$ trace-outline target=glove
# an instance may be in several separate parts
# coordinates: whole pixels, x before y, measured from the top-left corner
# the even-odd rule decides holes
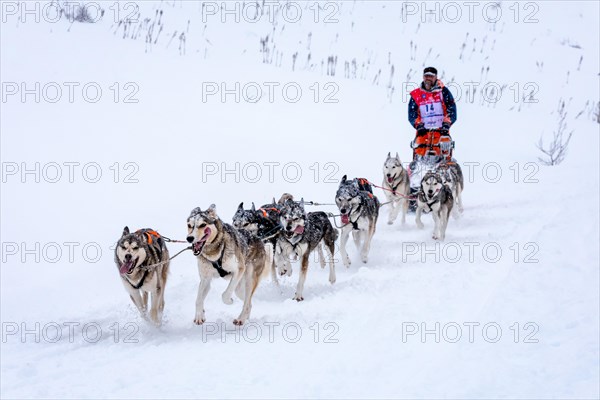
[[[443,135],[447,135],[449,134],[450,124],[444,122],[439,130],[440,134]]]
[[[417,131],[417,136],[422,136],[427,134],[428,130],[426,128],[425,130],[424,124],[419,124],[415,127]]]

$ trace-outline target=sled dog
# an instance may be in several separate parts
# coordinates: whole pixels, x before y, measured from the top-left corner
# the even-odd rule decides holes
[[[387,201],[390,206],[390,211],[388,220],[388,224],[392,225],[401,211],[402,215],[401,223],[405,224],[409,203],[408,198],[410,191],[410,184],[407,172],[403,167],[397,152],[394,158],[389,152],[383,167],[383,182],[382,186],[388,190],[384,190]]]
[[[452,214],[455,218],[459,218],[459,213],[463,213],[464,210],[462,202],[462,192],[464,188],[464,180],[462,170],[459,164],[453,161],[440,163],[436,168],[436,172],[440,174],[444,183],[450,188],[457,207],[453,207]]]
[[[223,221],[218,217],[215,206],[213,203],[207,210],[203,211],[198,206],[192,210],[187,220],[187,241],[192,244],[193,254],[197,257],[200,280],[196,302],[196,311],[194,321],[198,325],[205,322],[204,301],[209,291],[212,278],[222,277],[230,281],[222,296],[222,301],[226,304],[233,304],[232,295],[234,291],[244,302],[242,310],[238,318],[234,319],[234,324],[241,325],[249,318],[252,306],[251,299],[261,279],[268,274],[272,261],[272,251],[269,245],[265,246],[259,238],[244,230],[238,230]]]
[[[356,178],[352,180],[348,180],[345,174],[340,183],[335,200],[341,214],[341,220],[344,225],[341,229],[341,240],[340,247],[342,259],[346,267],[350,266],[351,262],[346,250],[346,244],[351,231],[356,246],[361,252],[361,259],[365,264],[368,260],[368,256],[372,239],[375,233],[380,204],[376,196],[373,195],[371,186],[366,179]]]
[[[443,183],[443,179],[438,173],[432,172],[428,172],[422,179],[417,199],[416,224],[421,230],[424,226],[421,220],[421,216],[422,212],[431,212],[434,220],[434,228],[432,237],[436,240],[444,240],[449,217],[453,207],[454,201],[451,190],[447,185]]]
[[[115,251],[115,262],[119,271],[122,282],[131,299],[143,317],[147,317],[148,296],[151,295],[150,320],[157,325],[161,325],[164,306],[164,293],[169,267],[169,253],[164,240],[157,232],[151,229],[142,229],[132,233],[126,225],[117,243]],[[161,262],[165,263],[155,267],[146,268]]]
[[[296,291],[294,299],[298,301],[303,301],[303,290],[309,263],[309,257],[313,250],[318,249],[322,265],[325,261],[319,244],[323,243],[327,254],[327,260],[329,264],[329,281],[332,285],[336,281],[335,268],[333,256],[335,249],[335,241],[338,236],[338,232],[333,226],[324,212],[314,212],[306,213],[304,207],[304,200],[296,202],[288,198],[281,209],[280,222],[282,230],[277,240],[275,255],[276,263],[281,275],[291,275],[292,269],[290,260],[301,260],[301,267]]]

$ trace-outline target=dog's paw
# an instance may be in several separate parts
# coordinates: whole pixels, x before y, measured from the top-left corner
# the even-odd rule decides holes
[[[424,228],[424,224],[421,222],[417,222],[416,224],[418,229],[422,229]]]
[[[303,297],[296,294],[293,298],[293,300],[295,300],[299,302],[304,300],[304,298]]]
[[[387,224],[390,225],[391,225],[395,222],[392,220],[388,220]]]
[[[205,315],[197,315],[194,320],[194,324],[198,325],[202,325],[206,320],[204,316]]]
[[[432,235],[432,239],[437,240],[439,239],[438,235],[434,234]]]
[[[234,325],[239,326],[240,326],[244,324],[244,321],[241,319],[234,319],[233,322]]]
[[[361,255],[361,258],[362,262],[366,264],[368,261],[368,256],[366,255]]]
[[[351,264],[351,260],[350,260],[349,256],[346,255],[343,260],[343,264],[348,268],[349,268]]]
[[[228,293],[223,293],[222,296],[222,300],[225,304],[229,305],[233,304],[233,300],[230,295],[226,294]]]

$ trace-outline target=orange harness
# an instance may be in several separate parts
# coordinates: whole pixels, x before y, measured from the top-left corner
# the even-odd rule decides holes
[[[147,243],[151,245],[153,241],[152,237],[154,237],[158,240],[161,236],[157,231],[153,230],[140,229],[134,233],[145,235],[147,239]]]
[[[272,207],[270,208],[259,208],[258,210],[262,212],[263,215],[266,219],[268,216],[267,211],[273,211],[277,213],[279,213],[279,210],[276,208]]]

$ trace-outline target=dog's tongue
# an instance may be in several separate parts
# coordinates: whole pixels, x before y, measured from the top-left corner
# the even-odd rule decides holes
[[[346,224],[349,223],[349,216],[346,214],[342,214],[341,217],[342,223]]]
[[[202,238],[198,242],[194,243],[193,248],[194,251],[198,253],[201,252],[202,249],[207,240],[211,233],[211,229],[207,226],[204,231],[204,234]]]
[[[392,183],[393,181],[393,177],[388,177],[387,180],[388,178],[388,183]]]
[[[294,233],[298,234],[302,234],[304,231],[304,226],[303,226],[300,225],[295,228]]]
[[[134,262],[130,261],[122,264],[119,269],[120,273],[123,274],[123,275],[128,273],[133,263]]]

